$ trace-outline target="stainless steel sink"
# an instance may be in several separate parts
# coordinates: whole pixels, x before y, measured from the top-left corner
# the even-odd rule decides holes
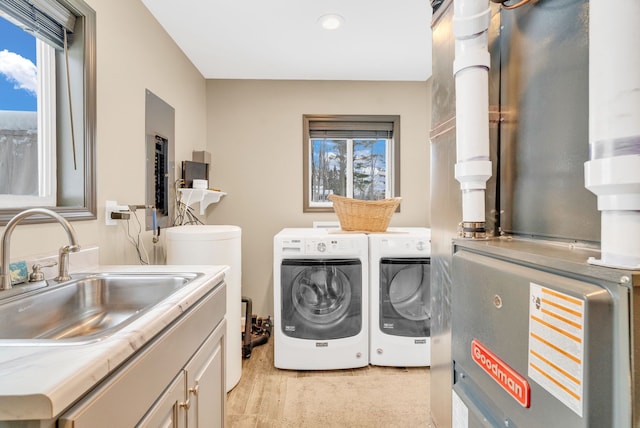
[[[30,293],[0,302],[0,341],[28,340],[37,343],[81,343],[100,339],[112,334],[141,316],[154,306],[198,277],[198,273],[101,273],[99,274],[88,274],[57,285],[51,285],[34,293]]]

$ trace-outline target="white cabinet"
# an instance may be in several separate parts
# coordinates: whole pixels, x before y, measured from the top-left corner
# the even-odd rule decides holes
[[[185,386],[186,383],[184,373],[180,373],[139,424],[138,426],[143,427],[182,428],[186,426],[185,413],[180,411],[181,404],[184,404]]]
[[[138,425],[145,428],[166,427],[183,428],[204,427],[211,428],[224,426],[225,389],[224,384],[224,330],[226,326],[224,320],[210,336],[186,366],[178,375],[164,393],[160,397]]]
[[[81,399],[58,419],[58,428],[103,428],[140,426],[145,427],[224,427],[225,395],[224,354],[226,323],[224,319],[226,303],[226,285],[222,284],[204,297],[162,333],[152,340],[112,374],[98,384],[91,392]]]
[[[185,371],[187,387],[187,426],[191,428],[197,427],[204,428],[224,426],[225,405],[226,401],[224,349],[225,345],[223,332],[221,330],[217,335],[213,335],[202,347],[187,366]],[[225,327],[223,322],[216,331]]]

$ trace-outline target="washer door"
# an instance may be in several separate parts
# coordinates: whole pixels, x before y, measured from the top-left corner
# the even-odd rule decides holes
[[[318,340],[338,339],[357,335],[362,330],[362,262],[357,259],[284,259],[281,265],[281,297],[281,324],[283,333],[291,337]]]
[[[430,258],[381,258],[380,263],[380,323],[379,327],[382,332],[392,335],[411,337],[428,337],[430,333],[431,314],[430,309]]]

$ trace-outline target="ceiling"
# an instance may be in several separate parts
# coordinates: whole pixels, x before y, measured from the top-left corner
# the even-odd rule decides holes
[[[424,81],[431,76],[431,9],[429,0],[149,0],[141,0],[206,79],[351,80],[406,81]],[[319,18],[326,14],[338,14],[344,18],[343,26],[334,30],[324,30],[319,23]]]

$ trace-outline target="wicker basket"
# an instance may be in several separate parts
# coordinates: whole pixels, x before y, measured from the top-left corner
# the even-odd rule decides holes
[[[327,198],[332,201],[334,209],[339,219],[342,230],[349,231],[378,232],[384,232],[387,228],[392,216],[400,202],[402,198],[398,197],[374,201],[361,200],[344,197],[332,194]]]

